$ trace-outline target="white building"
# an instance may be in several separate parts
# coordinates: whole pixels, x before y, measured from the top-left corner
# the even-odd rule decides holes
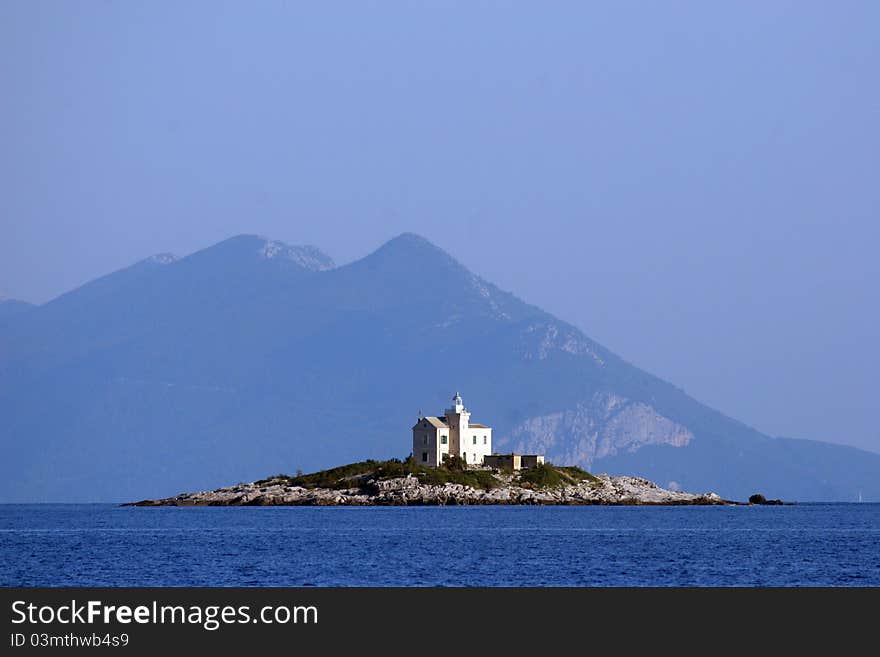
[[[446,410],[443,417],[428,416],[419,419],[412,429],[413,435],[412,455],[418,463],[433,466],[439,466],[448,455],[458,455],[468,464],[482,464],[485,456],[492,454],[492,428],[482,424],[470,422],[470,413],[464,406],[460,394],[456,393],[453,399],[453,405]]]

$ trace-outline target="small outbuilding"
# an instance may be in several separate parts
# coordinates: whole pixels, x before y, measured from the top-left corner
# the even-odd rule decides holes
[[[485,456],[483,460],[483,464],[496,469],[517,471],[523,469],[533,468],[545,463],[544,455],[538,455],[534,454],[528,455],[524,455],[513,453],[509,454],[494,454]]]

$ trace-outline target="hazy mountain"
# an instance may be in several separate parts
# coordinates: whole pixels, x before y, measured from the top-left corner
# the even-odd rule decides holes
[[[498,449],[543,452],[556,463],[576,463],[596,471],[644,475],[666,485],[742,498],[759,491],[773,497],[810,500],[880,500],[880,455],[819,442],[770,438],[695,401],[678,388],[632,366],[569,325],[482,280],[425,239],[405,233],[361,260],[338,268],[320,250],[241,235],[181,259],[165,253],[96,280],[54,300],[0,321],[0,413],[4,458],[0,467],[0,500],[123,500],[161,496],[259,478],[280,471],[311,470],[353,460],[407,455],[411,426],[419,412],[440,413],[455,390],[461,390],[477,421],[493,424]]]
[[[15,299],[0,299],[0,322],[28,311],[36,306],[27,302]]]

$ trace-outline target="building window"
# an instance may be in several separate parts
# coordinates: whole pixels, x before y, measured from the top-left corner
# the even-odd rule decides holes
[[[483,444],[486,445],[487,443],[487,436],[484,435],[483,438]]]
[[[428,445],[428,437],[429,436],[425,435],[423,437],[423,445]]]
[[[475,445],[477,444],[477,436],[475,435],[474,434],[472,444]]]
[[[427,462],[428,460],[428,452],[423,452],[422,455],[422,460],[423,462]]]
[[[441,444],[445,445],[446,443],[447,445],[447,437],[446,435],[442,435],[441,438]]]

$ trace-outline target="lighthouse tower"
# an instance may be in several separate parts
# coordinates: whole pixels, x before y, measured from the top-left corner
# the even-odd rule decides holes
[[[468,458],[468,453],[465,437],[469,427],[470,412],[464,407],[462,397],[458,391],[452,399],[452,406],[445,411],[445,420],[450,432],[450,453],[460,456],[467,463],[475,463],[475,450],[471,450],[470,458]]]

